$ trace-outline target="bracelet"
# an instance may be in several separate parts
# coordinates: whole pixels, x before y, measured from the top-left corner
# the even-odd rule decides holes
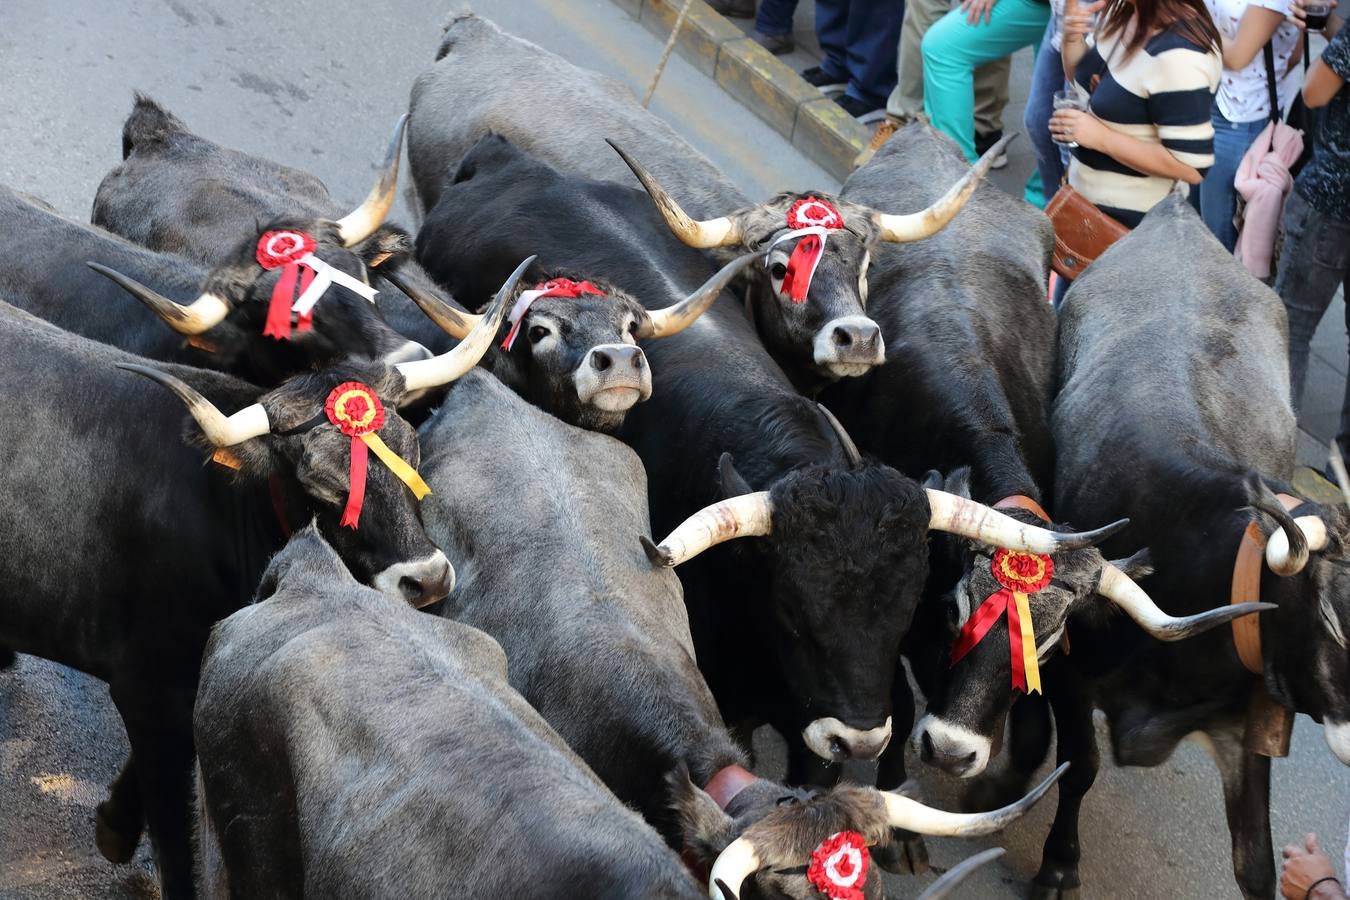
[[[1309,900],[1317,886],[1328,881],[1335,882],[1340,885],[1339,879],[1333,875],[1325,876],[1312,883],[1305,894],[1304,900]]]

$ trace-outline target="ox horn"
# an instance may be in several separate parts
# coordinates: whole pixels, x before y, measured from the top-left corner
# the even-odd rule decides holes
[[[692,219],[661,186],[650,173],[612,140],[606,139],[607,143],[617,152],[632,171],[654,202],[672,232],[685,244],[700,249],[706,249],[739,244],[741,240],[740,231],[730,218],[725,216],[714,219],[701,221]]]
[[[862,464],[862,458],[860,452],[848,433],[831,411],[822,404],[816,403],[817,407],[823,415],[840,442],[850,466],[856,467]]]
[[[648,312],[649,323],[638,332],[637,337],[642,339],[666,337],[680,332],[687,328],[710,307],[731,280],[756,259],[756,254],[745,254],[729,263],[683,300],[671,306]]]
[[[1117,605],[1141,627],[1157,639],[1170,642],[1185,639],[1248,614],[1276,608],[1274,604],[1249,602],[1220,607],[1193,616],[1173,617],[1161,610],[1145,591],[1124,572],[1108,562],[1103,566],[1097,592]]]
[[[1326,525],[1319,516],[1300,516],[1292,521],[1292,527],[1284,524],[1270,536],[1265,553],[1267,564],[1273,572],[1281,576],[1292,576],[1298,574],[1306,566],[1311,552],[1323,551],[1330,541]]]
[[[713,546],[735,538],[768,535],[772,529],[772,505],[768,491],[759,491],[726,499],[706,507],[688,518],[678,526],[655,548],[647,550],[654,562],[663,567],[674,567],[686,562]]]
[[[154,367],[129,363],[117,363],[119,368],[142,375],[173,392],[184,404],[210,442],[218,447],[228,447],[270,433],[270,422],[266,411],[261,404],[255,403],[227,417],[213,404],[194,389],[179,379]]]
[[[370,237],[383,222],[395,199],[402,143],[409,116],[405,113],[398,121],[383,164],[381,174],[364,201],[355,210],[338,220],[337,225],[342,242],[346,247],[351,247]]]
[[[744,837],[738,837],[719,854],[712,867],[709,877],[709,893],[711,900],[738,900],[741,886],[745,879],[760,869],[762,865],[758,852],[752,843]]]
[[[203,293],[189,305],[183,305],[167,298],[132,278],[97,262],[89,261],[85,265],[117,284],[149,308],[176,332],[190,336],[204,333],[222,322],[229,313],[230,305],[225,299],[211,292]]]
[[[495,296],[491,306],[456,347],[431,359],[419,360],[396,364],[404,378],[407,392],[429,389],[453,382],[474,368],[491,346],[510,305],[509,301],[519,280],[537,257],[532,256],[520,263]]]
[[[954,813],[932,808],[895,792],[882,792],[885,800],[889,824],[893,827],[926,835],[956,837],[973,837],[986,835],[1001,830],[1028,811],[1059,779],[1070,765],[1064,762],[1042,782],[1024,797],[1000,809],[981,813]]]
[[[952,891],[972,873],[986,864],[1004,855],[1006,851],[1002,848],[996,847],[987,849],[964,860],[947,871],[919,896],[918,900],[945,900],[951,895]]]
[[[1021,522],[985,505],[945,491],[925,488],[930,508],[929,530],[943,531],[986,544],[1011,550],[1043,554],[1053,554],[1059,551],[1081,549],[1097,544],[1126,527],[1130,520],[1123,519],[1095,530],[1082,532],[1059,532]]]
[[[457,309],[440,297],[410,283],[398,273],[391,271],[381,271],[379,274],[410,298],[435,324],[448,334],[458,340],[463,340],[483,317]]]
[[[912,214],[894,215],[873,210],[873,217],[881,232],[881,240],[898,243],[911,242],[931,236],[944,228],[961,209],[977,187],[980,181],[991,169],[994,161],[1004,150],[1009,142],[1016,136],[1015,132],[1003,137],[981,157],[974,167],[952,186],[946,194],[926,209]]]

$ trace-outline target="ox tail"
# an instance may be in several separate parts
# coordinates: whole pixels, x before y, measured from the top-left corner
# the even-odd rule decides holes
[[[133,151],[162,142],[170,134],[186,130],[184,124],[175,116],[153,99],[138,91],[135,95],[134,107],[123,126],[122,145],[123,160],[127,158]]]

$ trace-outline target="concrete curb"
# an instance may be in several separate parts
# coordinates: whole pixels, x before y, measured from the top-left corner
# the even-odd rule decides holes
[[[842,181],[848,176],[854,160],[870,141],[870,131],[831,100],[711,8],[704,0],[693,0],[676,44],[680,54],[787,139],[800,151]],[[613,0],[649,30],[666,40],[684,0]]]

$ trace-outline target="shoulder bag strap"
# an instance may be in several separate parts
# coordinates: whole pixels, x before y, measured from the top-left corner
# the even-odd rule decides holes
[[[1273,38],[1263,46],[1263,52],[1266,75],[1269,109],[1269,117],[1271,122],[1276,125],[1281,121],[1274,64]],[[1270,149],[1274,151],[1275,128],[1271,129],[1271,144]]]

